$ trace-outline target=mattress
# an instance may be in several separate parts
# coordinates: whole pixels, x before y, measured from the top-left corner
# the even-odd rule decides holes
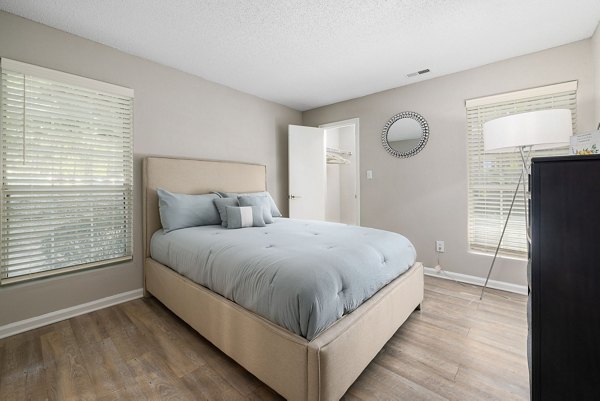
[[[400,234],[374,229],[334,223],[276,218],[274,223],[267,226],[238,229],[226,229],[220,226],[207,226],[187,228],[164,233],[161,229],[152,236],[150,250],[153,259],[251,311],[310,341],[345,314],[350,313],[384,286],[409,269],[416,262],[416,251],[410,241]]]

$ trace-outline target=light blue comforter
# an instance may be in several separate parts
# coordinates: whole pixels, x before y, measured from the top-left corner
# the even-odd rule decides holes
[[[152,258],[196,282],[310,341],[341,317],[355,309],[389,282],[410,268],[416,261],[416,252],[409,240],[399,234],[375,229],[323,222],[278,218],[269,226],[238,229],[226,229],[219,226],[205,226],[182,229],[164,233],[161,229],[152,236],[151,253]]]

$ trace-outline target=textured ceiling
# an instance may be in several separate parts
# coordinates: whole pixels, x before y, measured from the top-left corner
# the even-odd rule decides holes
[[[0,0],[0,9],[116,48],[299,110],[306,110],[513,57],[591,37],[600,19],[600,0],[281,0],[8,0]],[[429,67],[431,74],[407,79],[406,74]]]

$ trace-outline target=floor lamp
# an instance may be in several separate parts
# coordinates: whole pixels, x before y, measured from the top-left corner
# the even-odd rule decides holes
[[[523,189],[524,204],[526,205],[525,217],[527,241],[531,243],[531,233],[529,221],[527,204],[528,198],[527,181],[530,171],[530,153],[533,149],[537,150],[568,146],[572,132],[572,120],[571,111],[567,109],[551,109],[515,114],[488,121],[483,125],[484,153],[519,152],[522,163],[522,171],[513,195],[511,203],[505,223],[480,296],[481,301],[492,271],[519,191],[521,185]]]

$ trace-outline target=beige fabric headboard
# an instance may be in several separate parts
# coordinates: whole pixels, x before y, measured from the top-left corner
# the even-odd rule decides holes
[[[212,191],[235,192],[251,192],[266,191],[266,166],[262,165],[233,162],[183,159],[156,157],[146,157],[143,162],[143,212],[144,258],[150,256],[149,244],[152,234],[161,227],[156,189],[162,188],[172,192],[190,194],[204,194]]]

